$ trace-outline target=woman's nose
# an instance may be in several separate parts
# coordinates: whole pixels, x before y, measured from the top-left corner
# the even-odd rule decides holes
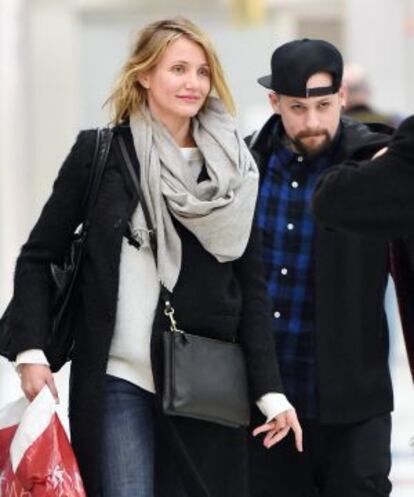
[[[198,86],[199,82],[199,78],[197,72],[193,71],[188,71],[186,77],[186,87],[189,88],[195,88]]]

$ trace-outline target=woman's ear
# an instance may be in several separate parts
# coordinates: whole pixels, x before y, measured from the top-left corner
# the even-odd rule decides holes
[[[140,73],[139,75],[138,73],[137,79],[141,86],[146,89],[150,89],[150,78],[148,73]]]

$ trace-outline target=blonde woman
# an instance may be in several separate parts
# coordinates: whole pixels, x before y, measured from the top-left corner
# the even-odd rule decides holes
[[[260,262],[259,242],[252,227],[258,183],[258,171],[233,122],[234,106],[218,60],[208,38],[189,21],[181,18],[156,22],[142,30],[109,100],[113,110],[113,134],[122,136],[135,163],[157,238],[157,265],[149,243],[148,227],[130,179],[113,142],[99,193],[76,291],[77,315],[75,327],[76,340],[71,369],[70,418],[72,440],[89,497],[209,496],[215,497],[246,496],[245,431],[191,419],[164,416],[160,402],[162,390],[162,332],[169,325],[159,302],[161,281],[170,292],[183,329],[225,340],[238,339],[243,347],[247,362],[250,393],[268,420],[256,432],[266,432],[264,444],[270,448],[293,427],[300,449],[301,433],[294,410],[283,395],[270,332],[270,317]],[[55,182],[53,191],[17,262],[15,285],[15,304],[10,321],[15,323],[16,349],[23,390],[31,400],[45,383],[57,394],[42,346],[47,332],[50,295],[49,262],[62,260],[75,228],[82,218],[81,200],[86,187],[94,149],[95,131],[81,131]]]

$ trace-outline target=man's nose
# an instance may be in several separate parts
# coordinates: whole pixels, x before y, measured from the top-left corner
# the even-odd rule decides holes
[[[306,127],[309,129],[314,130],[319,128],[320,123],[318,113],[314,110],[310,109],[307,114],[306,119]]]

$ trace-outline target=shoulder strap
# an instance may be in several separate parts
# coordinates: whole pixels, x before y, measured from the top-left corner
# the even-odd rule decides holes
[[[150,245],[156,262],[157,260],[157,243],[154,229],[151,218],[143,193],[142,189],[130,157],[128,151],[124,138],[118,134],[116,138],[119,146],[124,163],[126,166],[130,175],[133,184],[137,193],[138,198],[143,210],[144,217],[149,231]]]
[[[98,128],[96,131],[95,145],[93,158],[92,161],[91,171],[89,175],[88,185],[83,197],[82,204],[83,212],[85,212],[92,186],[95,177],[96,167],[98,152],[101,142],[101,130]]]
[[[113,133],[110,128],[98,128],[97,131],[96,142],[91,173],[88,186],[86,191],[83,203],[85,215],[84,214],[83,230],[87,230],[89,228],[94,206],[95,206],[97,196],[100,186],[108,157],[111,145]]]

